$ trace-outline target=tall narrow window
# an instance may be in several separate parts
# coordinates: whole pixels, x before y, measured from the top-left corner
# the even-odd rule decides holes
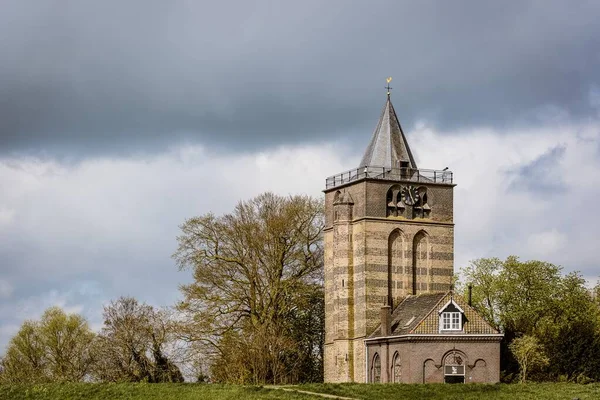
[[[397,351],[394,355],[392,363],[392,372],[393,382],[396,383],[400,383],[401,381],[401,369],[400,358],[398,353]]]
[[[373,360],[371,372],[372,377],[371,381],[374,383],[380,383],[381,381],[381,360],[378,354],[379,353],[375,353]]]
[[[403,233],[397,229],[390,234],[388,242],[388,263],[387,292],[388,299],[386,303],[394,308],[395,299],[397,299],[401,296],[400,289],[400,284],[402,272],[403,258],[404,238]]]
[[[413,254],[412,277],[412,294],[415,295],[422,291],[428,291],[427,277],[429,258],[428,243],[429,245],[428,235],[423,231],[421,231],[415,235],[413,243]]]

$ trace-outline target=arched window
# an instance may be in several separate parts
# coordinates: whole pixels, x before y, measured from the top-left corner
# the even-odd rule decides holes
[[[371,382],[374,383],[380,383],[381,381],[381,360],[377,352],[374,354],[371,370]]]
[[[386,216],[397,216],[396,205],[394,199],[394,192],[393,187],[388,190],[386,197]]]
[[[334,204],[338,203],[340,199],[341,195],[341,191],[338,190],[334,195]]]
[[[404,234],[399,229],[395,229],[390,235],[388,239],[388,280],[387,285],[388,291],[387,295],[388,297],[387,304],[394,307],[395,300],[400,297],[400,290],[403,286],[401,278],[403,274],[404,256]]]
[[[400,383],[401,381],[401,367],[399,354],[400,353],[396,352],[395,353],[392,360],[392,371],[391,375],[394,383]]]
[[[428,203],[428,197],[427,188],[423,186],[417,188],[418,194],[419,194],[418,199],[414,207],[416,212],[415,216],[422,218],[430,218],[431,208]]]
[[[386,216],[401,216],[404,210],[404,206],[400,199],[399,192],[400,194],[400,186],[396,185],[390,187],[387,193],[386,198]]]
[[[427,283],[429,260],[430,255],[429,252],[429,239],[427,233],[424,231],[420,231],[415,236],[413,242],[413,255],[412,278],[412,294],[415,295],[421,292],[428,290]]]
[[[334,195],[333,204],[334,205],[333,218],[334,221],[338,221],[339,217],[339,214],[337,210],[337,207],[335,207],[339,202],[341,198],[342,194],[341,191],[338,190]]]
[[[444,383],[465,383],[465,358],[464,354],[458,351],[454,350],[447,354],[444,360]]]

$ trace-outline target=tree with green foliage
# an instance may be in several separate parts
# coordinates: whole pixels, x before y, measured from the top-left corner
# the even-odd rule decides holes
[[[458,282],[458,289],[466,292],[468,284],[472,286],[472,303],[486,321],[497,329],[500,328],[500,313],[499,309],[500,293],[499,289],[500,279],[499,275],[503,268],[503,262],[497,258],[483,258],[472,261],[467,267],[462,269],[462,275],[465,279],[466,283]]]
[[[184,299],[177,305],[185,319],[181,325],[181,334],[187,341],[204,343],[214,351],[213,378],[218,381],[262,383],[295,382],[322,379],[323,282],[322,272],[323,258],[322,230],[324,225],[322,202],[306,196],[284,197],[266,193],[251,200],[238,203],[233,212],[219,217],[209,214],[189,219],[181,226],[182,234],[177,238],[179,245],[174,257],[180,269],[192,269],[194,281],[181,287]]]
[[[94,377],[100,381],[119,382],[183,382],[183,376],[178,368],[170,359],[166,353],[166,349],[175,339],[173,328],[174,326],[166,311],[156,310],[151,306],[139,303],[136,299],[129,297],[122,297],[103,308],[104,325],[94,344],[94,351],[97,361],[94,366],[93,373]]]
[[[549,263],[535,260],[522,262],[516,257],[510,256],[504,262],[500,273],[498,285],[499,293],[499,307],[501,323],[505,330],[511,331],[519,335],[534,333],[540,323],[556,305],[559,298],[558,293],[561,280],[560,267]]]
[[[473,305],[487,321],[501,329],[505,335],[501,348],[501,364],[505,374],[509,376],[517,371],[516,353],[509,350],[512,342],[525,336],[534,337],[547,356],[549,361],[539,376],[554,379],[563,376],[570,380],[585,379],[600,380],[600,314],[599,309],[586,285],[585,281],[578,273],[572,273],[562,276],[560,267],[549,263],[535,260],[522,262],[516,257],[512,256],[503,261],[495,258],[474,260],[467,268],[462,269],[463,287],[468,283],[473,283]]]
[[[546,351],[550,358],[549,372],[556,376],[561,375],[565,376],[570,380],[576,380],[583,377],[600,381],[600,311],[595,304],[583,278],[576,273],[570,273],[562,278],[556,292],[556,300],[548,303],[548,311],[539,328],[537,334]]]
[[[66,314],[61,308],[53,307],[46,310],[39,321],[26,321],[15,336],[10,341],[5,355],[2,359],[2,372],[0,378],[3,382],[20,383],[59,382],[75,382],[84,380],[88,375],[94,360],[90,351],[90,344],[93,340],[95,335],[90,329],[85,318],[77,314]]]
[[[549,360],[545,353],[543,348],[534,336],[526,335],[515,339],[509,346],[510,350],[512,351],[520,366],[520,382],[522,383],[526,382],[528,373],[534,368],[547,365]]]

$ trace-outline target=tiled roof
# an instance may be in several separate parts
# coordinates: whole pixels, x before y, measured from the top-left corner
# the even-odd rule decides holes
[[[419,325],[414,328],[411,333],[424,334],[439,333],[439,312],[444,305],[451,299],[464,310],[464,320],[462,333],[469,334],[498,334],[499,332],[487,323],[461,296],[448,292],[442,299],[437,307],[428,314]]]
[[[359,168],[366,166],[372,166],[392,168],[401,168],[400,161],[404,161],[408,163],[407,168],[418,169],[405,136],[403,132],[389,96],[387,100],[370,142],[362,158]]]
[[[400,303],[392,313],[391,320],[391,329],[392,335],[400,335],[407,334],[421,322],[442,299],[446,293],[425,293],[427,294],[414,295],[408,296]],[[381,326],[369,337],[376,337],[380,336]]]
[[[439,312],[448,302],[452,298],[455,303],[464,310],[464,317],[463,330],[459,333],[468,334],[498,334],[499,332],[491,326],[471,307],[467,303],[462,297],[451,292],[444,293],[430,293],[408,296],[399,304],[393,312],[391,318],[391,336],[414,334],[439,334]],[[381,336],[381,327],[379,326],[369,337],[374,338]]]

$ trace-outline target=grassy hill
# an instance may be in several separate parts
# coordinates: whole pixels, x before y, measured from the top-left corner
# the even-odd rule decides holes
[[[42,399],[46,400],[93,399],[114,399],[143,400],[141,399],[182,400],[194,399],[211,400],[233,399],[237,400],[254,399],[315,399],[324,398],[314,394],[303,393],[306,391],[322,393],[349,398],[374,400],[383,399],[505,399],[510,400],[541,399],[600,399],[600,384],[583,385],[560,383],[497,385],[445,385],[441,384],[421,385],[377,385],[355,384],[315,384],[285,387],[281,388],[253,386],[182,384],[81,384],[14,385],[0,385],[0,400]]]

